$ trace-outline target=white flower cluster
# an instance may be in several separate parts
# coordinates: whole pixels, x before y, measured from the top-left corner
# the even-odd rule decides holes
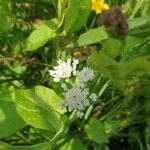
[[[89,99],[93,100],[91,101],[96,101],[98,97],[97,96],[95,93],[91,93],[90,95],[89,91],[89,88],[84,88],[84,89],[79,85],[77,85],[75,86],[67,91],[68,92],[64,93],[65,101],[65,105],[68,107],[68,111],[71,112],[76,109],[77,111],[77,115],[79,118],[83,118],[81,117],[85,114],[82,111],[87,107],[91,104],[90,103]]]
[[[62,78],[69,78],[71,75],[72,72],[74,76],[75,74],[76,76],[76,67],[79,62],[79,61],[74,59],[72,65],[71,64],[71,59],[68,59],[67,62],[65,62],[59,59],[57,62],[58,62],[58,66],[56,66],[55,65],[54,70],[49,70],[50,75],[53,77],[55,82],[59,82]]]
[[[98,97],[95,93],[91,93],[90,95],[89,88],[86,86],[88,85],[87,83],[93,79],[95,75],[93,70],[87,67],[85,67],[80,71],[77,70],[77,65],[79,62],[79,61],[75,59],[72,62],[71,59],[68,59],[67,62],[65,62],[61,60],[58,61],[58,66],[54,67],[54,70],[49,70],[50,75],[53,77],[55,82],[59,82],[62,79],[67,79],[72,76],[75,76],[77,81],[79,81],[76,83],[75,81],[74,84],[70,86],[72,86],[72,88],[68,88],[66,83],[62,83],[61,86],[64,90],[64,105],[67,106],[69,112],[72,112],[73,110],[77,110],[77,114],[76,115],[80,118],[82,118],[84,114],[83,112],[87,106],[88,107],[90,104],[90,100],[94,101],[95,102],[98,98]]]

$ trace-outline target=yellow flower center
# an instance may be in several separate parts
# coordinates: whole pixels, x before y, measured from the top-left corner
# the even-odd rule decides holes
[[[92,4],[91,9],[95,11],[97,13],[95,14],[99,14],[104,10],[108,10],[109,9],[109,5],[105,3],[104,4],[104,0],[92,0]]]

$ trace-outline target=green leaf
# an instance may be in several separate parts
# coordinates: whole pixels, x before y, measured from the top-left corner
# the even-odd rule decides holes
[[[38,150],[36,149],[41,150],[52,150],[52,149],[51,145],[47,142],[43,142],[45,143],[36,144],[31,146],[12,146],[14,147],[10,150]]]
[[[0,7],[0,36],[5,33],[8,32],[9,28],[10,30],[12,26],[12,22],[10,21],[12,21],[10,17],[11,17],[6,9],[1,6]]]
[[[48,21],[40,26],[35,30],[31,33],[27,40],[26,45],[26,51],[30,51],[35,50],[41,47],[50,40],[55,38],[56,36],[57,35],[55,30],[57,26],[57,20],[55,19],[51,19],[53,20]]]
[[[124,55],[122,54],[126,53],[128,54],[131,50],[131,49],[137,45],[141,44],[145,39],[145,38],[131,36],[127,36],[124,40],[121,40],[109,38],[103,45],[102,50],[101,48],[101,53],[109,56],[113,58],[115,58],[119,56],[120,55]]]
[[[102,73],[106,75],[113,83],[114,85],[118,87],[122,90],[124,90],[126,85],[126,75],[125,77],[124,73],[115,60],[108,56],[100,53],[99,53],[96,52],[92,53],[88,61],[88,62],[92,69],[93,68],[97,73],[97,71]]]
[[[54,131],[58,130],[61,125],[61,115],[59,114],[63,114],[65,111],[60,108],[59,104],[61,101],[60,97],[58,97],[54,91],[42,86],[37,86],[32,89],[22,90],[16,90],[15,92],[15,96],[16,108],[19,115],[29,124],[37,128],[43,129],[54,130]]]
[[[13,150],[12,146],[6,143],[0,141],[0,150]]]
[[[129,76],[134,76],[139,77],[145,74],[150,72],[150,60],[149,62],[150,56],[141,56],[134,59],[123,62],[118,63],[113,59],[107,55],[105,55],[101,53],[93,52],[90,57],[88,61],[89,65],[97,72],[97,71],[102,73],[106,75],[113,83],[113,84],[119,88],[120,88],[123,92],[126,87],[128,79],[127,81],[127,77]]]
[[[92,0],[69,0],[68,3],[68,5],[66,15],[65,25],[65,29],[67,33],[72,32],[74,32],[80,29],[86,22],[90,13],[91,1]]]
[[[86,150],[85,146],[83,145],[79,137],[75,136],[77,137],[75,137],[71,139],[62,146],[58,149],[60,150]]]
[[[52,150],[51,145],[50,146],[48,142],[46,142],[42,143],[33,145],[31,146],[13,146],[11,145],[0,141],[0,150],[38,150],[36,149],[41,150]]]
[[[25,127],[25,124],[21,117],[17,114],[15,107],[15,104],[13,103],[11,94],[7,89],[7,92],[0,92],[0,138],[4,138],[9,136],[15,133],[24,127]]]
[[[137,76],[137,77],[150,72],[150,55],[145,55],[147,56],[140,56],[136,58],[125,62],[121,62],[119,63],[119,67],[121,68],[123,73],[125,74],[123,75],[130,75]]]
[[[111,135],[116,134],[119,127],[119,121],[113,120],[109,120],[111,121],[106,121],[104,124],[105,128],[105,132],[111,136]]]
[[[81,34],[78,40],[67,45],[66,47],[68,48],[79,47],[92,44],[100,42],[103,40],[105,40],[109,37],[108,36],[104,28],[102,27],[98,27],[100,28],[93,29],[88,31],[88,32]]]
[[[144,17],[140,17],[134,18],[128,21],[129,25],[129,34],[131,30],[132,32],[132,29],[138,28],[143,26],[149,23],[150,22],[150,18],[149,20],[150,16],[146,16]]]
[[[99,144],[103,144],[108,143],[108,141],[109,137],[107,133],[106,135],[105,128],[104,124],[103,124],[98,120],[92,120],[89,124],[85,126],[85,132],[86,132],[89,139]]]
[[[107,40],[106,41],[103,45],[102,50],[101,48],[101,53],[112,57],[115,58],[121,54],[122,49],[121,49],[123,45],[123,41],[115,39],[110,38]]]

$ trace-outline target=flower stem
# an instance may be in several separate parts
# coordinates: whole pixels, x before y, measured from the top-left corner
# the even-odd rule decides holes
[[[87,120],[90,114],[91,113],[94,106],[95,105],[90,105],[86,112],[84,116],[84,119]],[[110,81],[107,81],[101,89],[99,93],[99,96],[100,98],[108,86]]]
[[[108,86],[110,82],[111,81],[107,81],[101,89],[98,95],[100,98]]]
[[[92,105],[90,105],[87,110],[84,116],[84,119],[87,120],[94,106]]]
[[[71,114],[69,118],[69,121],[72,122],[75,118],[77,110],[75,109]]]

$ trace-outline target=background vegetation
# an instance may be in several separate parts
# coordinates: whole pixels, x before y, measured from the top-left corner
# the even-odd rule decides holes
[[[53,149],[64,150],[87,149],[92,150],[150,150],[150,0],[110,0],[106,1],[111,8],[115,6],[122,6],[122,10],[128,18],[122,20],[123,30],[128,30],[128,34],[124,37],[116,34],[118,29],[115,25],[116,19],[109,28],[105,28],[102,24],[101,14],[97,15],[91,9],[91,0],[0,0],[0,150],[49,150]],[[96,77],[91,86],[96,85],[95,90],[99,95],[99,101],[92,105],[85,113],[84,118],[79,119],[67,113],[62,115],[61,113],[56,114],[54,110],[61,111],[57,108],[48,102],[59,101],[60,89],[58,84],[54,84],[48,72],[56,63],[58,57],[64,60],[70,56],[79,59],[82,65],[89,65],[96,73]],[[123,27],[127,21],[128,26]]]

